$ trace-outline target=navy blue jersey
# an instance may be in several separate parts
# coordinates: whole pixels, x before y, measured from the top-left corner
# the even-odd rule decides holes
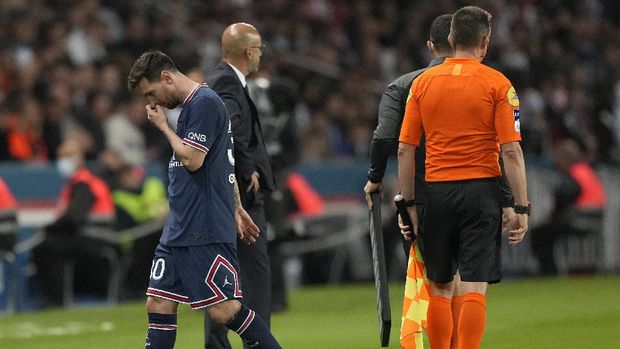
[[[182,139],[185,145],[190,146],[207,154],[201,167],[193,172],[188,171],[174,153],[169,163],[169,184],[168,188],[170,211],[160,242],[169,246],[187,246],[217,243],[236,243],[236,227],[234,219],[233,185],[234,179],[234,161],[232,149],[233,145],[229,117],[224,104],[215,92],[204,84],[193,90],[183,103],[177,126],[176,134]]]

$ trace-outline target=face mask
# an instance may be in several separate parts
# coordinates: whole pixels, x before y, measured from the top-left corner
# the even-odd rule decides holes
[[[70,177],[76,171],[77,167],[77,165],[75,161],[69,158],[59,158],[56,163],[56,167],[58,171],[61,175],[62,176],[66,178]]]

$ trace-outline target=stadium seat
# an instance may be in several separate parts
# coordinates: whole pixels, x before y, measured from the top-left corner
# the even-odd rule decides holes
[[[108,262],[109,268],[109,275],[107,293],[107,301],[111,304],[116,304],[119,299],[121,284],[123,278],[125,267],[131,259],[131,250],[124,253],[120,252],[115,248],[111,246],[103,246],[100,252],[100,255],[95,257],[102,257]],[[65,261],[63,268],[63,307],[69,307],[73,305],[74,297],[74,280],[76,259],[69,259]]]
[[[594,236],[578,237],[580,236],[570,236],[558,240],[554,252],[556,256],[559,274],[562,275],[567,275],[575,273],[594,273],[597,271],[599,250],[600,252],[598,237]]]
[[[17,299],[16,284],[16,280],[13,274],[15,256],[12,252],[0,251],[0,312],[13,313],[16,309]]]
[[[280,247],[281,253],[286,257],[305,255],[320,254],[320,259],[326,256],[325,252],[330,256],[328,269],[323,271],[327,274],[327,283],[338,283],[343,279],[347,260],[355,260],[351,263],[351,270],[355,277],[364,278],[370,272],[362,266],[371,266],[369,253],[364,247],[366,242],[361,240],[368,233],[368,229],[363,212],[351,211],[352,212],[332,213],[306,217],[302,216],[297,217],[293,223],[296,238],[282,243]],[[312,267],[315,272],[318,266],[306,266],[306,268]],[[357,245],[358,241],[362,244]]]
[[[554,247],[554,253],[560,275],[578,274],[587,273],[596,273],[602,261],[602,239],[603,217],[600,211],[590,213],[583,212],[574,216],[571,224],[578,234],[559,237]]]
[[[111,304],[116,304],[122,296],[123,287],[123,283],[130,265],[134,257],[133,250],[131,246],[134,241],[145,236],[160,232],[164,224],[164,219],[153,219],[131,228],[119,231],[113,231],[102,229],[85,231],[84,234],[89,237],[100,241],[104,245],[96,257],[101,257],[106,260],[109,266],[108,282],[107,289],[107,302]],[[75,259],[69,259],[64,263],[63,270],[63,306],[68,307],[72,306],[74,301],[74,291]]]

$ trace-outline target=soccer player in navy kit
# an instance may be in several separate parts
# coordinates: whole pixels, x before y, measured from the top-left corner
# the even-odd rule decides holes
[[[245,243],[253,243],[260,232],[241,206],[235,178],[232,136],[229,118],[224,104],[214,91],[205,85],[198,84],[177,70],[172,60],[161,51],[148,51],[141,55],[134,64],[128,77],[129,90],[137,89],[148,99],[147,118],[166,136],[174,152],[169,164],[169,194],[170,212],[154,256],[146,302],[149,324],[145,346],[151,349],[173,348],[176,337],[176,314],[178,303],[187,303],[194,309],[205,308],[213,321],[237,332],[251,348],[281,348],[259,316],[238,301],[243,296],[239,287],[235,229]],[[168,125],[164,108],[173,109],[179,104],[182,108],[175,133]]]

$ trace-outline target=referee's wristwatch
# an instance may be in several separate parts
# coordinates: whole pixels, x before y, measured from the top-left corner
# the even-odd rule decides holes
[[[527,206],[521,205],[515,203],[513,207],[516,214],[525,214],[529,216],[530,215],[531,207],[531,203],[528,202]]]
[[[514,201],[514,197],[512,196],[504,196],[501,201],[502,208],[513,208],[515,203]]]

